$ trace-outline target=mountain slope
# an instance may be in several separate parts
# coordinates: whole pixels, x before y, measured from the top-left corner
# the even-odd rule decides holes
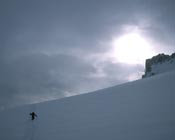
[[[1,112],[0,115],[0,139],[3,140],[76,140],[174,140],[175,136],[175,72],[170,72],[148,78],[125,84],[101,90],[91,93],[43,103],[33,105],[23,106],[23,107]],[[38,118],[32,122],[29,117],[31,111],[37,112]]]

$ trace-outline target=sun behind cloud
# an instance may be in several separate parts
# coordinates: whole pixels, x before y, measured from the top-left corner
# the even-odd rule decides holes
[[[112,54],[115,59],[117,60],[114,60],[121,63],[134,64],[142,64],[146,61],[144,60],[151,57],[156,54],[155,53],[152,47],[140,34],[136,33],[128,33],[118,38],[114,38],[112,41]]]

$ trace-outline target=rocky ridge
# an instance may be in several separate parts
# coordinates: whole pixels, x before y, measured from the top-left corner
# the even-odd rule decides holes
[[[163,72],[170,70],[171,72],[171,69],[175,68],[175,53],[174,53],[171,55],[167,55],[163,53],[162,54],[158,54],[158,55],[151,58],[152,59],[147,59],[145,65],[145,74],[141,77],[144,78],[149,77],[157,74]]]

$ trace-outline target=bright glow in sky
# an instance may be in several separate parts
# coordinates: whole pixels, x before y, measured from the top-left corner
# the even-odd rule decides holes
[[[129,33],[124,35],[119,38],[117,38],[113,39],[112,43],[113,49],[112,55],[116,60],[118,62],[130,64],[144,64],[145,60],[146,59],[151,57],[155,55],[156,54],[151,46],[142,36],[137,33]]]
[[[174,27],[175,23],[174,16],[175,11],[174,4],[174,0],[131,0],[115,0],[87,0],[45,0],[41,1],[33,0],[28,1],[22,0],[0,0],[0,23],[0,38],[1,36],[0,46],[0,110],[7,107],[36,102],[40,102],[44,100],[50,100],[80,93],[85,93],[115,85],[121,84],[125,82],[135,80],[140,78],[144,71],[145,59],[151,58],[159,53],[172,54],[175,50]]]

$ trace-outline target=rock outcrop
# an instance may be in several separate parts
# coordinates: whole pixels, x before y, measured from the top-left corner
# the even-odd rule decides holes
[[[143,78],[155,75],[156,74],[157,74],[153,68],[154,66],[159,65],[166,63],[168,63],[169,66],[170,64],[174,65],[171,63],[175,62],[175,53],[174,53],[171,55],[166,55],[162,53],[163,54],[158,54],[158,55],[151,58],[152,59],[148,59],[146,60],[145,69],[145,74],[141,77]]]

